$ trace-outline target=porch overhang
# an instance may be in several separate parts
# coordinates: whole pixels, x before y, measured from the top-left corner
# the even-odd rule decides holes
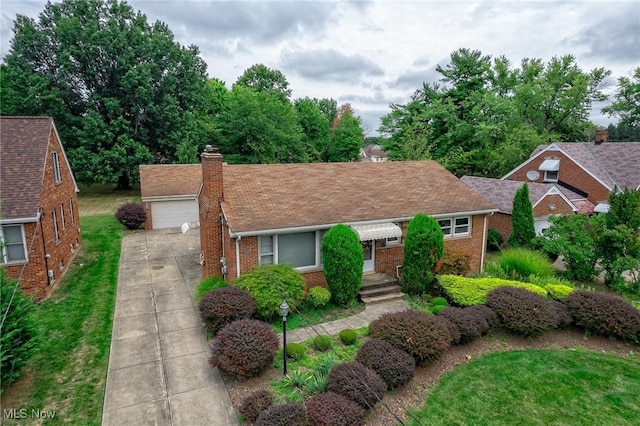
[[[539,170],[544,171],[559,171],[559,167],[560,161],[559,159],[545,159],[541,165],[540,164]]]
[[[383,223],[381,224],[357,225],[352,225],[351,227],[358,235],[360,241],[367,241],[391,238],[398,238],[402,236],[402,231],[400,227],[393,223]]]

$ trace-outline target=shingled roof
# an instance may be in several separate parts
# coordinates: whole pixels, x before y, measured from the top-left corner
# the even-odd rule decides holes
[[[462,176],[461,181],[489,201],[502,213],[511,214],[512,212],[513,200],[517,191],[525,182],[468,176]],[[564,188],[559,188],[553,184],[543,183],[528,182],[529,192],[529,198],[533,207],[549,193],[553,193],[562,192],[568,202],[569,200]],[[574,196],[579,197],[577,194],[571,192]]]
[[[43,184],[44,169],[47,158],[48,145],[51,132],[56,130],[51,117],[0,117],[0,220],[5,221],[35,220],[38,215],[38,211]]]
[[[611,190],[616,186],[621,188],[636,189],[640,187],[640,142],[619,142],[587,143],[566,142],[540,146],[532,153],[531,159],[548,150],[559,149],[602,182]]]
[[[385,220],[408,220],[418,213],[440,216],[494,212],[494,206],[434,161],[402,162],[283,164],[257,165],[223,165],[224,195],[223,210],[233,232],[242,235],[267,230],[320,226],[342,223],[375,222]]]
[[[170,164],[166,165],[139,165],[140,179],[141,197],[144,201],[151,198],[176,198],[192,196],[196,196],[199,190],[202,179],[202,164]]]

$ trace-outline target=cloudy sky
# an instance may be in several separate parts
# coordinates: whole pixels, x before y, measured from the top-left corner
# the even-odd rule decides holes
[[[293,97],[331,97],[342,103],[350,102],[356,113],[362,117],[369,134],[375,134],[381,116],[389,112],[389,103],[405,103],[423,81],[434,82],[440,77],[435,68],[437,64],[447,65],[451,52],[462,47],[479,50],[494,57],[504,55],[516,66],[522,58],[540,58],[546,62],[554,56],[573,54],[584,71],[603,66],[613,72],[605,93],[612,94],[618,77],[630,74],[634,68],[640,66],[640,1],[578,1],[538,0],[534,1],[426,0],[403,1],[381,0],[340,2],[332,1],[292,1],[128,0],[134,9],[141,10],[151,20],[167,22],[180,44],[196,44],[208,66],[209,76],[224,80],[229,87],[245,69],[258,62],[283,71],[293,90]],[[36,18],[43,8],[46,0],[0,0],[1,19],[0,23],[1,57],[5,57],[10,45],[12,23],[17,13]],[[600,114],[598,104],[592,113],[592,120],[603,126],[616,121]]]

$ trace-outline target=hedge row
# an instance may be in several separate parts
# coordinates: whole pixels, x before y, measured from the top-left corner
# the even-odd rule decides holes
[[[542,296],[547,297],[549,293],[544,288],[531,284],[517,281],[494,278],[471,278],[452,275],[443,275],[438,277],[438,285],[446,297],[455,304],[461,306],[481,305],[486,304],[486,295],[492,290],[496,288],[507,286],[527,289]]]

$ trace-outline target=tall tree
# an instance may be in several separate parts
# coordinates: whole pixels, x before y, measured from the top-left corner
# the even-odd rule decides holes
[[[337,162],[356,161],[364,140],[364,134],[359,119],[355,117],[351,108],[350,104],[343,104],[339,110],[337,116],[332,124],[329,144],[326,155],[326,161]]]
[[[512,231],[508,243],[510,247],[522,247],[526,248],[531,246],[532,241],[535,237],[535,229],[532,205],[529,196],[528,184],[524,183],[516,192],[513,200],[512,215]]]
[[[174,41],[172,31],[162,22],[148,23],[146,16],[135,12],[127,3],[116,0],[64,0],[60,3],[47,3],[37,20],[18,15],[14,23],[14,34],[9,52],[2,67],[1,82],[3,97],[2,114],[50,115],[54,118],[77,176],[81,181],[115,183],[125,186],[137,178],[136,172],[138,164],[154,161],[173,161],[178,143],[199,137],[199,132],[188,132],[195,112],[201,110],[203,89],[206,79],[206,66],[195,46],[183,47]]]
[[[614,116],[620,119],[620,124],[631,127],[640,128],[640,66],[633,71],[631,78],[625,76],[618,78],[618,87],[614,100],[611,105],[602,108],[602,112],[607,113],[610,117]]]
[[[303,133],[302,142],[308,154],[311,161],[322,161],[326,156],[329,138],[330,123],[329,122],[319,108],[317,103],[313,99],[307,98],[295,100],[294,105],[297,111],[297,117]]]
[[[288,81],[281,71],[270,68],[262,64],[255,64],[246,70],[237,80],[235,84],[253,89],[258,92],[268,92],[275,95],[283,101],[288,101],[291,95],[291,90]]]

